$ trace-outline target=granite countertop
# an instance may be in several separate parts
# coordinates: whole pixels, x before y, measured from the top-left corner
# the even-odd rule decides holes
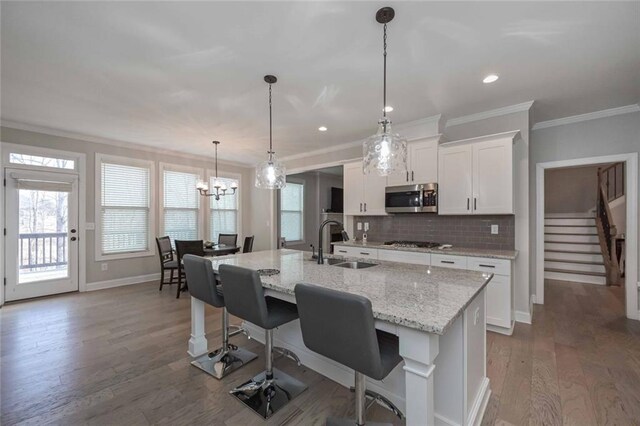
[[[336,246],[344,246],[376,248],[388,250],[431,253],[466,256],[474,256],[488,258],[515,260],[518,255],[518,251],[514,250],[498,250],[474,248],[454,247],[450,249],[400,247],[386,246],[379,242],[368,241],[366,245],[359,241],[350,240],[345,242],[339,242],[341,241],[331,243]]]
[[[215,271],[220,264],[230,264],[253,269],[275,268],[281,270],[280,274],[261,277],[264,288],[292,295],[296,284],[307,283],[364,296],[371,300],[374,315],[376,319],[440,335],[444,334],[448,328],[462,313],[469,304],[488,283],[494,275],[486,273],[390,262],[375,261],[376,266],[357,270],[338,267],[334,265],[319,265],[310,259],[310,253],[294,250],[282,249],[210,258]]]

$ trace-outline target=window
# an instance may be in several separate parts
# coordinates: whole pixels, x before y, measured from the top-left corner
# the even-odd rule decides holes
[[[200,178],[199,174],[164,169],[163,172],[163,201],[164,235],[168,235],[171,239],[173,244],[175,240],[194,240],[198,238],[199,234],[199,195],[196,189],[196,184]]]
[[[48,157],[11,152],[9,155],[9,162],[12,164],[17,164],[64,169],[71,170],[75,170],[75,161],[70,159]]]
[[[231,195],[221,196],[219,201],[215,201],[215,197],[210,197],[210,235],[211,241],[217,242],[220,233],[240,234],[238,215],[239,217],[239,205],[240,189],[238,189],[235,195]],[[238,179],[219,177],[218,180],[223,182],[229,189],[234,182],[239,188],[240,184]],[[210,176],[209,188],[213,188],[215,176]]]
[[[122,158],[102,156],[97,153],[96,160],[98,174],[96,183],[99,190],[99,231],[97,241],[98,251],[98,260],[101,256],[120,255],[124,257],[129,257],[133,254],[144,255],[152,254],[154,250],[151,241],[153,231],[153,213],[151,209],[153,188],[153,163],[146,161],[138,161]]]
[[[287,242],[304,240],[303,222],[304,206],[304,185],[300,183],[287,182],[286,186],[281,191],[281,237],[285,238]]]

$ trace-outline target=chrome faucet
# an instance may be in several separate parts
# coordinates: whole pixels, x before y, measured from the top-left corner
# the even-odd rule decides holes
[[[319,236],[318,240],[319,248],[318,246],[317,264],[324,264],[323,251],[323,231],[324,227],[328,224],[336,224],[342,228],[341,233],[343,241],[348,241],[349,237],[347,233],[344,229],[343,224],[335,220],[329,219],[322,222],[319,228]]]

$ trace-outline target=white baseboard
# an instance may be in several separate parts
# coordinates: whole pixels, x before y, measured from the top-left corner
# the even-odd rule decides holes
[[[122,278],[118,279],[95,282],[86,284],[86,291],[91,291],[117,287],[141,283],[153,281],[158,281],[160,278],[160,273],[151,274]]]
[[[529,312],[521,311],[515,311],[515,318],[517,322],[519,322],[527,324],[532,324],[533,311],[534,295],[530,296],[529,307]]]
[[[468,420],[467,424],[476,426],[480,426],[486,410],[491,395],[491,391],[489,385],[489,379],[485,377],[483,380],[481,387],[481,391],[478,393],[478,397],[474,403],[470,411]]]

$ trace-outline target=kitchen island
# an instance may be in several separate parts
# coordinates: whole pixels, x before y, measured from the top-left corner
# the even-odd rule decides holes
[[[489,273],[378,261],[375,266],[364,269],[350,269],[332,265],[319,265],[310,259],[309,253],[292,250],[274,250],[212,258],[214,270],[221,264],[230,264],[255,269],[279,269],[280,274],[262,277],[265,294],[295,303],[294,285],[303,282],[364,296],[371,300],[377,328],[399,336],[400,354],[404,360],[384,381],[367,380],[367,387],[387,397],[403,411],[408,425],[471,425],[480,423],[490,395],[489,382],[486,371],[485,287],[493,276]],[[304,365],[346,386],[353,385],[353,373],[347,368],[310,351],[303,344],[298,321],[294,321],[275,330],[275,344],[294,351]],[[192,329],[188,353],[195,358],[208,350],[204,327],[204,302],[191,298]],[[252,337],[260,342],[264,337],[263,330],[251,324],[246,324]]]

